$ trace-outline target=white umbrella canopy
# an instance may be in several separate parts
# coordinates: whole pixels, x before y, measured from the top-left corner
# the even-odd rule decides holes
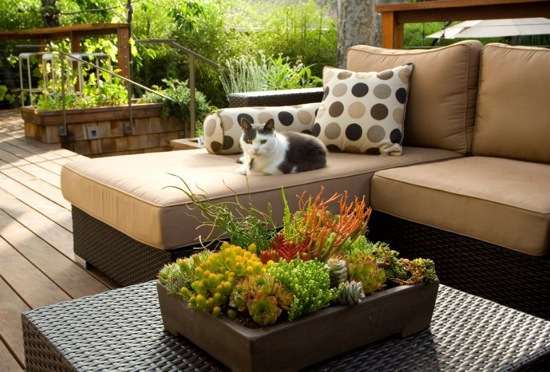
[[[446,39],[465,38],[485,38],[528,35],[539,35],[550,34],[550,19],[540,17],[538,18],[497,19],[489,20],[479,20],[467,21],[448,27],[443,30],[427,36],[427,38],[442,38]]]

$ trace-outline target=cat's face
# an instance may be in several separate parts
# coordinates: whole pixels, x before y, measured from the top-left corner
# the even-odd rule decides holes
[[[244,152],[251,156],[261,156],[271,152],[276,144],[276,137],[273,128],[274,122],[271,118],[265,125],[253,126],[245,119],[241,120],[242,133],[240,142]]]

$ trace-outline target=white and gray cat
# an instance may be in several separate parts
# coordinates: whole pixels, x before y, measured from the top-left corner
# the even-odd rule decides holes
[[[244,153],[239,162],[243,164],[234,172],[245,175],[252,173],[271,175],[303,172],[322,168],[326,166],[327,149],[321,141],[312,135],[294,132],[279,132],[274,129],[275,124],[273,119],[268,120],[264,125],[253,125],[245,119],[241,119],[242,134],[239,140]]]

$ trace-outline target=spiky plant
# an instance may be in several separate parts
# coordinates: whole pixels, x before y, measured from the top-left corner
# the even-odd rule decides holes
[[[304,192],[299,198],[297,212],[291,212],[283,192],[284,213],[282,234],[283,238],[279,243],[301,243],[308,239],[306,253],[309,258],[325,262],[328,258],[337,256],[358,238],[366,233],[367,227],[371,212],[371,208],[366,206],[365,200],[356,198],[349,203],[347,191],[341,194],[336,193],[327,199],[322,198],[323,188],[315,197],[309,196]],[[330,205],[335,202],[339,202],[339,213],[331,212]]]

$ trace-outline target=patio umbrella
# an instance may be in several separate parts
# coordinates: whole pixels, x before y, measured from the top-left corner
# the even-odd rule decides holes
[[[550,34],[550,19],[540,17],[538,18],[497,19],[487,20],[478,20],[466,21],[446,28],[433,34],[428,35],[427,38],[433,38],[437,39],[442,38],[448,39],[463,38],[484,38],[529,35],[537,35]]]

